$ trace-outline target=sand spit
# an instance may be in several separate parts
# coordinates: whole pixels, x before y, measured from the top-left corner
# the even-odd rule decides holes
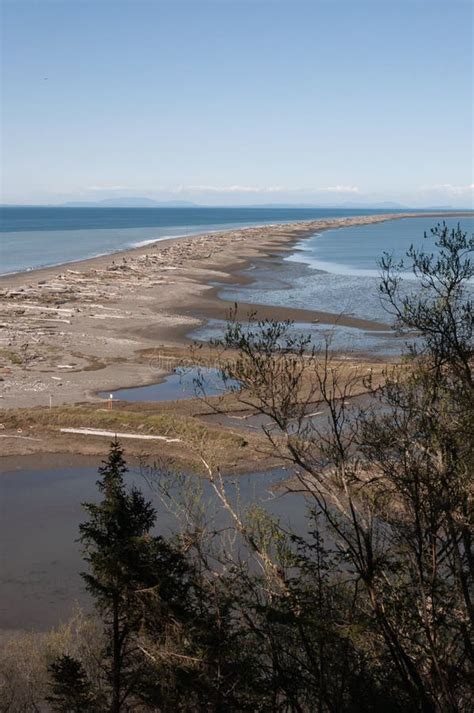
[[[290,250],[296,241],[317,231],[337,227],[374,223],[418,215],[412,213],[321,220],[239,229],[156,242],[139,248],[57,267],[0,277],[0,408],[7,408],[56,405],[97,400],[94,392],[155,382],[170,370],[170,363],[154,358],[151,363],[142,357],[142,350],[185,346],[187,333],[210,317],[223,318],[230,304],[220,301],[210,283],[214,281],[240,281],[235,273],[251,261]],[[280,318],[290,317],[303,322],[319,321],[361,326],[350,319],[313,311],[259,306],[258,315]],[[367,322],[368,327],[377,328],[376,324]]]

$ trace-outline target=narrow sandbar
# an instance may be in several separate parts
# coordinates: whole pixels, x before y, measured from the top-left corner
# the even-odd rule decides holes
[[[156,382],[169,368],[154,361],[151,365],[139,355],[149,348],[185,347],[189,340],[186,335],[210,318],[224,319],[231,304],[219,298],[218,291],[211,283],[243,281],[240,273],[251,261],[268,259],[288,253],[297,241],[318,231],[344,226],[368,224],[410,217],[445,217],[451,214],[444,213],[406,213],[362,216],[249,227],[164,240],[122,252],[60,266],[0,277],[0,406],[5,408],[58,405],[96,399],[95,392]],[[388,325],[347,316],[310,310],[245,304],[240,306],[242,315],[253,310],[261,318],[290,319],[303,323],[319,322],[383,331]]]

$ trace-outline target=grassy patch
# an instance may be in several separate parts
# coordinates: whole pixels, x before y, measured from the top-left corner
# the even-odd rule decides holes
[[[23,360],[19,354],[12,350],[3,348],[0,348],[0,358],[7,360],[11,363],[15,365],[21,365],[23,362]]]
[[[191,417],[165,413],[153,413],[129,410],[123,411],[117,409],[112,411],[101,408],[82,406],[62,406],[49,409],[44,408],[5,410],[0,411],[0,422],[8,429],[40,428],[49,431],[57,431],[60,427],[97,428],[112,431],[156,435],[178,438],[189,444],[203,443],[210,440],[218,450],[228,448],[232,449],[244,447],[248,441],[239,434],[209,426]]]

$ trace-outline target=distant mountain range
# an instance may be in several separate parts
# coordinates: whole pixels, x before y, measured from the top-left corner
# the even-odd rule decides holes
[[[418,209],[392,201],[374,203],[354,202],[345,202],[337,204],[284,203],[246,204],[227,206],[219,206],[198,204],[188,201],[173,200],[169,201],[158,201],[145,197],[125,197],[105,199],[97,202],[82,202],[76,201],[63,203],[59,207],[84,207],[111,208],[115,207],[128,208],[224,208],[237,208],[288,209],[357,209],[400,210],[416,210]],[[453,210],[452,206],[448,205],[441,206],[426,206],[424,210]]]
[[[149,208],[167,207],[186,208],[184,207],[203,208],[226,207],[228,206],[215,206],[199,204],[187,201],[174,200],[168,201],[158,201],[145,197],[123,197],[119,198],[112,198],[99,201],[71,201],[61,204],[60,207],[103,207],[107,208],[116,207],[126,207]],[[292,209],[316,209],[321,208],[360,209],[364,208],[381,209],[408,209],[408,207],[398,203],[387,201],[373,204],[360,202],[345,202],[337,205],[333,204],[284,203],[244,204],[227,207],[244,208],[262,208],[269,209],[273,208]]]
[[[273,208],[277,208],[312,209],[396,209],[413,210],[409,207],[395,202],[388,202],[370,203],[345,202],[336,204],[332,204],[290,203],[271,203],[254,205],[240,206],[238,207]]]
[[[439,211],[446,210],[473,210],[469,208],[454,208],[450,205],[434,206],[426,206],[422,208],[415,208],[392,201],[378,202],[344,202],[337,204],[285,203],[245,204],[227,206],[223,205],[219,206],[213,205],[198,204],[193,202],[180,200],[158,201],[145,197],[120,197],[106,199],[99,201],[70,201],[60,204],[51,204],[42,207],[88,208],[221,208],[248,209],[252,208],[259,209],[298,209],[315,210],[319,209],[372,210],[404,210],[408,211],[425,210]],[[5,204],[0,204],[3,207],[41,207],[33,205]]]
[[[154,207],[199,207],[195,203],[184,201],[173,201],[159,202],[149,198],[143,197],[124,197],[122,198],[111,198],[96,202],[74,201],[61,204],[60,207],[103,207],[107,208],[114,207],[135,207],[139,208]]]
[[[144,208],[173,207],[180,208],[191,207],[196,208],[201,207],[206,208],[217,207],[194,203],[187,201],[174,200],[161,202],[145,197],[123,197],[119,198],[111,198],[95,202],[91,201],[72,201],[61,204],[61,207],[103,207],[107,208],[116,207],[131,207]],[[237,205],[229,207],[242,208],[262,208],[269,209],[273,208],[292,209],[306,209],[333,208],[350,209],[355,208],[359,209],[363,208],[384,209],[407,209],[407,207],[395,202],[383,202],[374,204],[350,202],[345,202],[337,205],[318,205],[306,203],[275,203],[257,204]]]

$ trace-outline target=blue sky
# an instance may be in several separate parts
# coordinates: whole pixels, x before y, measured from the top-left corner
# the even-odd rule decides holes
[[[394,200],[416,206],[445,204],[468,207],[472,202],[472,3],[459,0],[326,0],[126,0],[3,0],[2,114],[3,202],[42,203],[140,195],[162,200],[187,200],[214,205],[283,202],[323,204]]]

